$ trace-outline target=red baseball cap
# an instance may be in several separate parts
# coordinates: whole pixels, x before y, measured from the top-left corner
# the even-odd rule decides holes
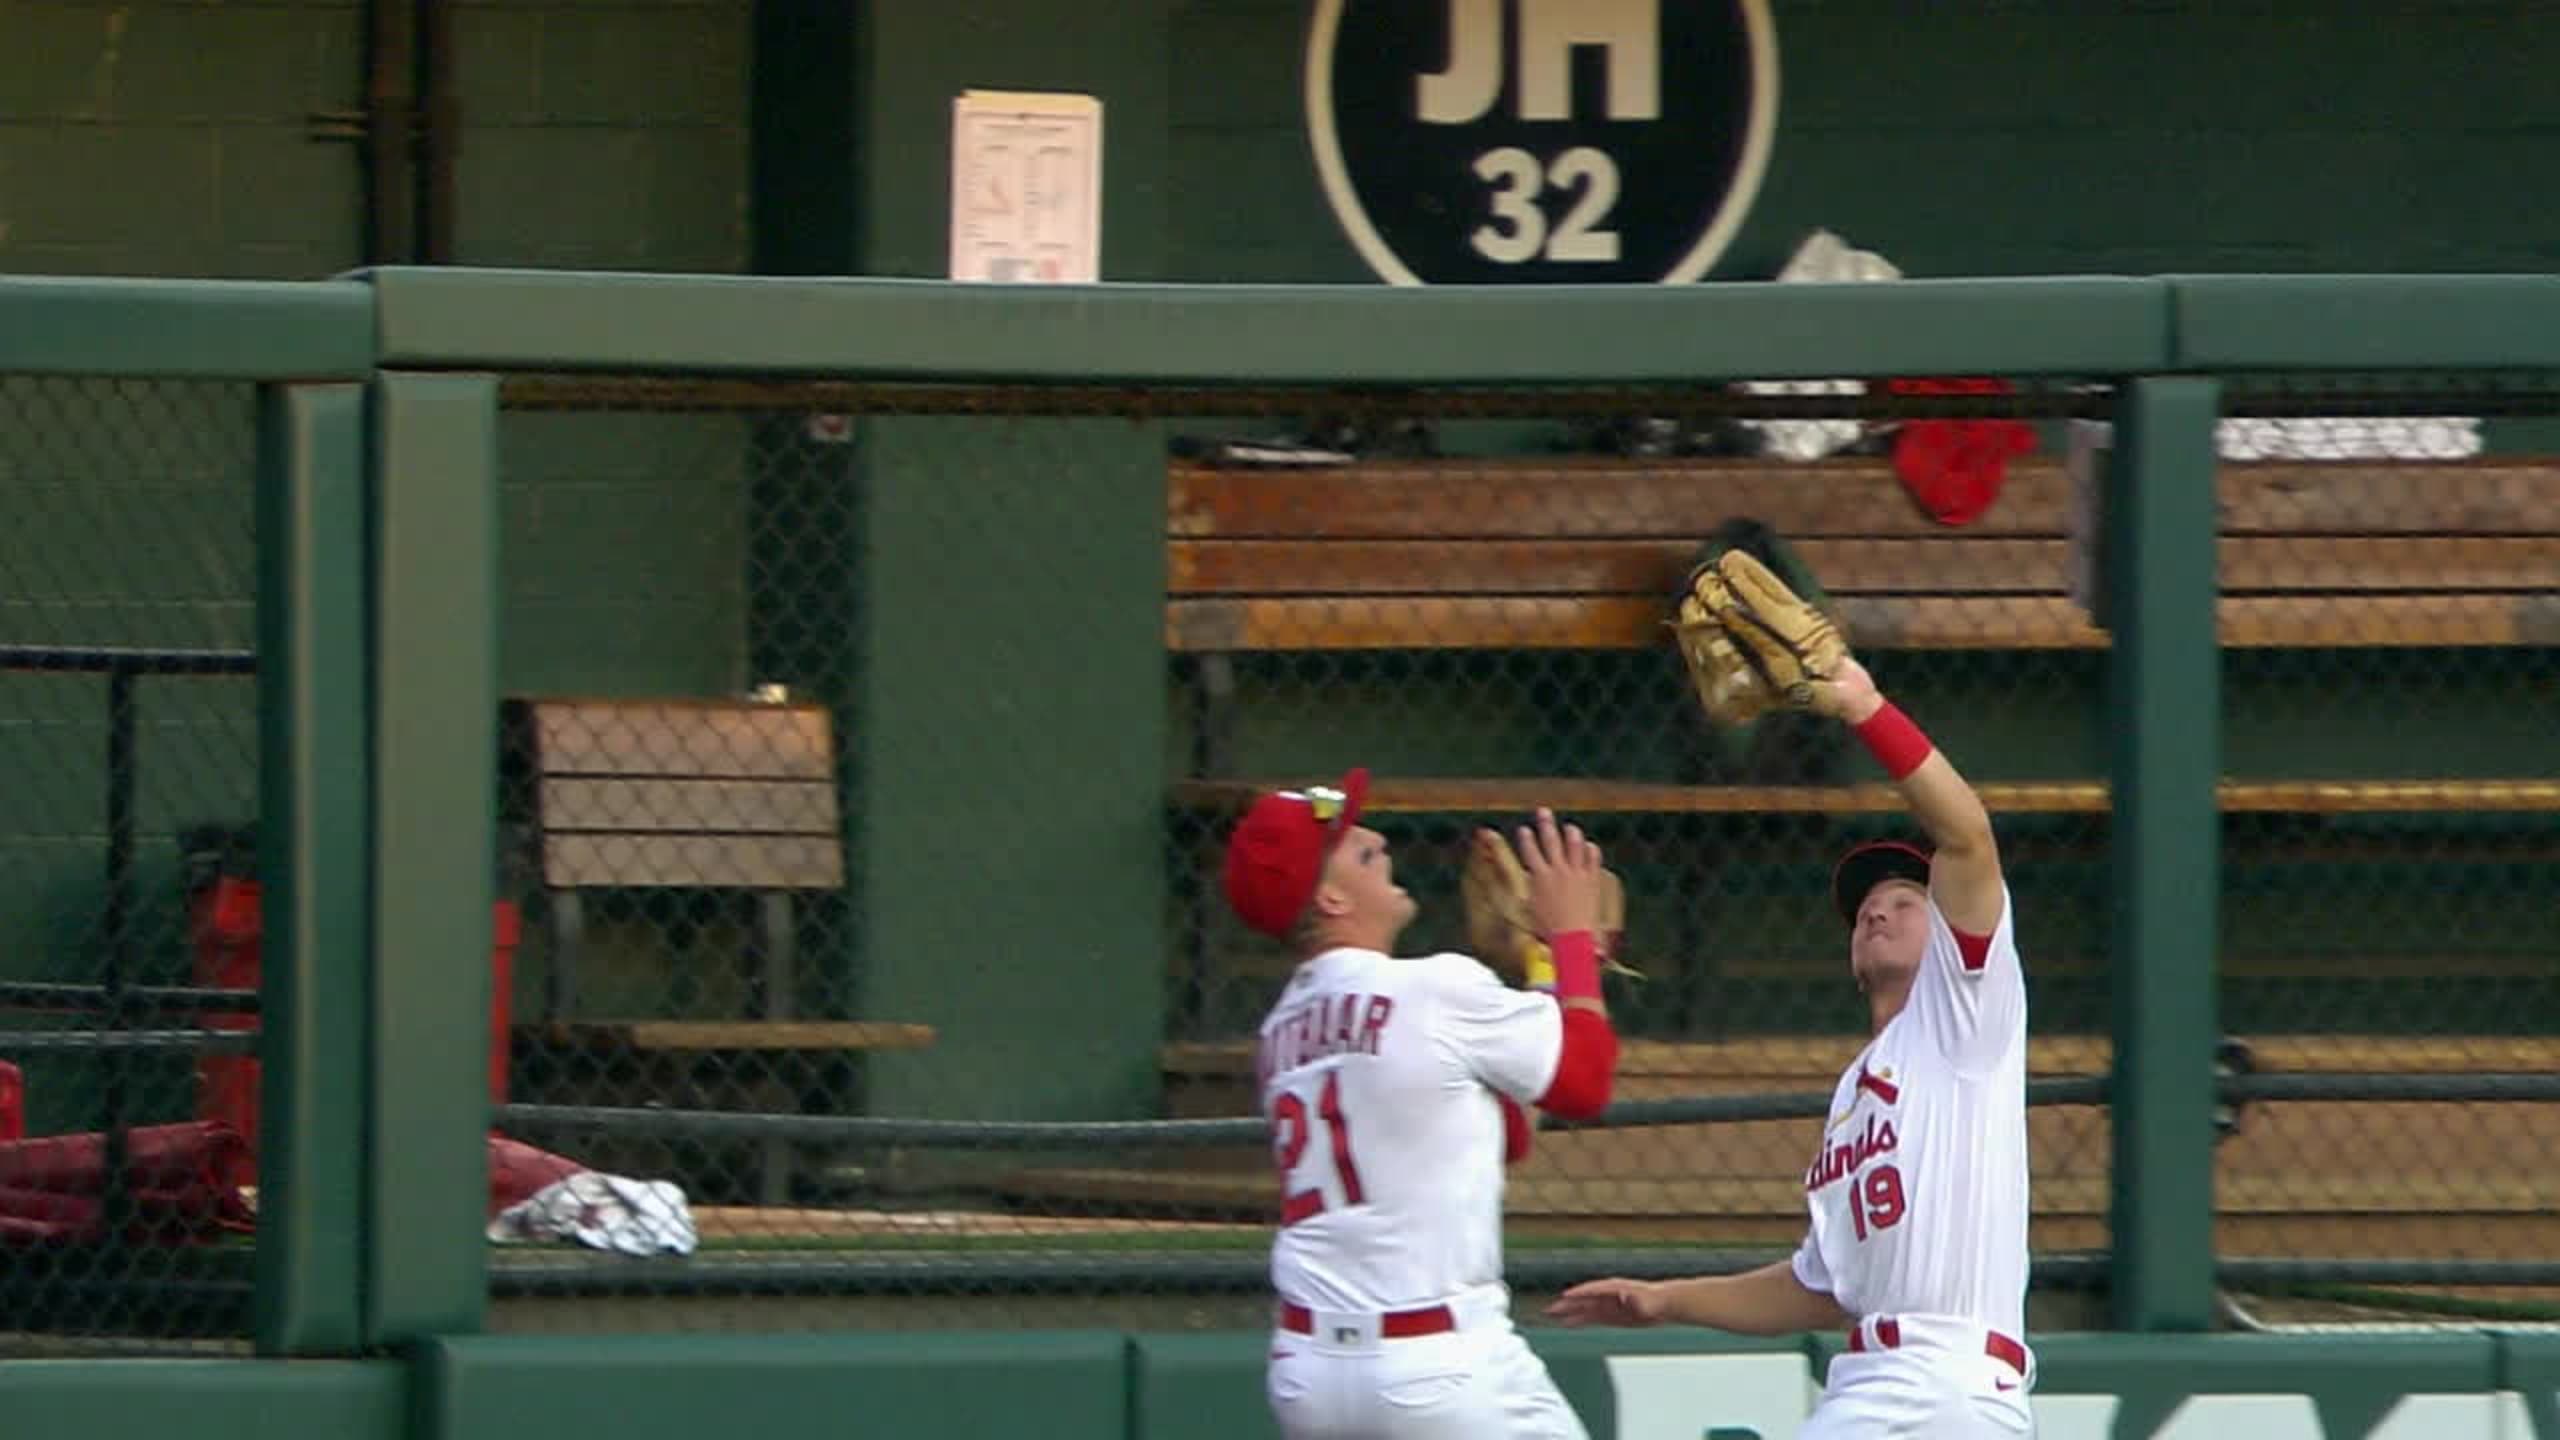
[[[1353,768],[1342,777],[1339,786],[1264,793],[1257,798],[1230,836],[1224,864],[1225,892],[1235,912],[1252,929],[1284,939],[1313,899],[1326,861],[1337,842],[1359,819],[1369,779],[1366,768]]]
[[[1876,885],[1891,879],[1909,880],[1926,887],[1929,882],[1931,859],[1928,851],[1907,842],[1896,840],[1876,840],[1853,847],[1836,864],[1832,880],[1833,899],[1844,921],[1854,926],[1860,906]]]

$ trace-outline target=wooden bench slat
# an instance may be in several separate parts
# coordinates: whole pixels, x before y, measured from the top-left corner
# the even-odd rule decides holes
[[[2222,1215],[2311,1214],[2414,1215],[2442,1225],[2454,1215],[2546,1213],[2548,1197],[2530,1176],[2465,1175],[2444,1177],[2387,1176],[2346,1184],[2279,1176],[2228,1176],[2216,1188],[2215,1211]],[[1657,1216],[1705,1217],[1718,1222],[1749,1216],[1789,1217],[1800,1224],[1805,1213],[1801,1173],[1766,1177],[1718,1175],[1513,1178],[1503,1188],[1506,1215]],[[1015,1171],[998,1182],[998,1190],[1013,1197],[1156,1208],[1254,1213],[1278,1208],[1276,1184],[1267,1174],[1186,1172],[1092,1167]],[[2037,1215],[2104,1214],[2110,1201],[2106,1177],[2041,1175],[2031,1189],[2032,1208]]]
[[[1523,813],[1538,805],[1550,806],[1560,814],[1873,814],[1905,812],[1909,804],[1896,788],[1882,783],[1846,786],[1702,786],[1615,780],[1450,778],[1446,779],[1380,779],[1371,783],[1364,814],[1430,814]],[[1987,807],[1995,814],[2097,812],[2106,809],[2106,787],[2100,782],[1994,783],[1976,785]],[[1175,804],[1190,808],[1241,811],[1254,795],[1276,786],[1270,781],[1180,780],[1171,787]]]
[[[2551,535],[2560,531],[2560,464],[2545,460],[2481,459],[2449,461],[2332,462],[2225,464],[2219,473],[2220,525],[2225,534],[2448,535]]]
[[[2431,979],[2542,981],[2549,977],[2552,962],[2549,953],[2525,950],[2438,953],[2422,951],[2362,953],[2320,949],[2297,952],[2241,951],[2221,958],[2218,972],[2226,979],[2310,981],[2317,982]],[[1831,954],[1759,952],[1736,954],[1717,952],[1710,961],[1666,956],[1654,947],[1637,944],[1627,958],[1651,976],[1668,977],[1693,964],[1709,965],[1719,979],[1782,980],[1824,983],[1837,974],[1838,958]],[[1283,949],[1250,945],[1206,954],[1180,963],[1187,973],[1257,986],[1274,986],[1289,979],[1298,962]],[[2106,973],[2107,961],[2101,954],[2039,950],[2030,959],[2038,975],[2094,977]]]
[[[2507,591],[2543,593],[2560,587],[2560,536],[2468,536],[2348,537],[2303,536],[2225,538],[2219,543],[2220,585],[2226,594],[2256,592],[2405,592],[2470,593]]]
[[[1644,538],[1697,540],[1732,515],[1758,517],[1792,539],[1941,535],[1948,533],[1909,499],[1887,458],[1862,457],[1798,463],[1737,459],[1621,460],[1460,459],[1367,462],[1322,470],[1255,470],[1176,465],[1168,470],[1168,530],[1176,538]],[[2560,521],[2560,466],[2538,461],[2476,459],[2438,462],[2294,462],[2226,464],[2218,481],[2222,529],[2228,534],[2439,535],[2552,535]],[[1998,500],[1963,533],[1976,536],[2063,536],[2070,527],[2070,483],[2059,457],[2038,456],[2013,464]]]
[[[1170,591],[1184,596],[1623,595],[1667,598],[1677,593],[1698,547],[1689,540],[1177,540],[1169,545]],[[2221,586],[2225,592],[2546,592],[2560,588],[2560,537],[2301,537],[2224,539],[2221,543]],[[1794,548],[1831,594],[1972,594],[2063,593],[2071,587],[2072,561],[2069,541],[1974,537],[1960,530],[1941,538],[1807,540]]]
[[[835,889],[843,883],[841,844],[834,836],[788,835],[731,835],[552,832],[545,837],[542,856],[545,883],[555,888],[612,887],[680,887],[803,890]]]
[[[1168,607],[1168,645],[1179,652],[1476,648],[1489,649],[1634,649],[1669,644],[1668,603],[1664,596],[1601,595],[1568,597],[1513,596],[1207,599],[1177,600]],[[2059,594],[1986,597],[1840,597],[1839,610],[1855,644],[1881,648],[1950,649],[2102,649],[2106,639],[2068,597]]]
[[[2225,980],[2281,980],[2319,984],[2364,984],[2380,980],[2511,980],[2527,985],[2548,981],[2553,962],[2547,951],[2514,950],[2485,952],[2392,951],[2375,953],[2314,949],[2288,952],[2242,951],[2220,957],[2218,973]],[[1825,980],[1837,972],[1835,957],[1769,953],[1738,956],[1717,955],[1711,964],[1717,976],[1733,979]],[[2099,977],[2108,972],[2107,958],[2099,953],[2038,951],[2029,960],[2039,976]],[[1251,976],[1260,974],[1261,952],[1246,951],[1222,960],[1222,973]],[[1650,972],[1666,969],[1671,962],[1630,953],[1629,960]],[[1285,979],[1293,967],[1274,963],[1268,978]]]
[[[557,777],[543,780],[540,789],[541,823],[549,833],[593,831],[675,831],[809,834],[830,837],[839,833],[836,787],[821,780],[672,780],[599,777]]]
[[[2343,1035],[2272,1035],[2246,1038],[2261,1071],[2280,1073],[2458,1073],[2547,1072],[2560,1069],[2560,1036],[2395,1036]]]
[[[2560,810],[2560,780],[2526,778],[2455,780],[2358,780],[2278,782],[2223,782],[2216,789],[2225,812],[2288,813],[2330,813],[2545,812]]]
[[[1370,462],[1329,470],[1268,472],[1175,466],[1169,470],[1168,531],[1174,537],[1405,538],[1660,538],[1697,542],[1729,516],[1764,518],[1792,539],[1822,535],[1929,535],[1943,530],[1906,495],[1884,460],[1854,459],[1802,463],[1455,460]],[[2014,468],[2000,500],[1969,530],[1984,535],[2063,535],[2067,526],[2068,480],[2057,461]]]
[[[550,1022],[528,1028],[539,1042],[553,1047],[576,1046],[658,1051],[792,1051],[921,1049],[934,1045],[938,1033],[929,1025],[898,1022],[850,1021],[767,1021],[584,1020]]]
[[[2560,1036],[2434,1036],[2281,1034],[2243,1036],[2261,1073],[2308,1074],[2383,1073],[2544,1073],[2560,1068]],[[1703,1042],[1628,1040],[1622,1047],[1616,1072],[1622,1077],[1681,1077],[1704,1082],[1738,1080],[1757,1082],[1753,1089],[1792,1090],[1800,1082],[1826,1088],[1866,1045],[1865,1037],[1773,1034]],[[1253,1075],[1251,1039],[1176,1043],[1161,1046],[1159,1060],[1163,1073],[1189,1081],[1228,1080],[1249,1085]],[[2105,1074],[2112,1068],[2112,1040],[2098,1035],[2031,1035],[2027,1066],[2031,1078]],[[1249,1098],[1235,1113],[1250,1111]]]
[[[752,705],[715,701],[543,701],[531,701],[535,767],[543,775],[660,776],[691,778],[776,778],[832,781],[834,766],[830,715],[825,707],[810,705]]]
[[[1418,649],[1636,649],[1668,644],[1667,601],[1653,596],[1578,596],[1179,598],[1168,605],[1166,643],[1177,652]],[[2260,648],[2512,646],[2560,643],[2560,595],[2523,593],[2510,595],[2232,596],[2220,604],[2221,640],[2227,647]],[[1992,596],[1840,596],[1838,606],[1854,645],[1876,649],[2103,649],[2108,639],[2070,598],[2059,594]]]
[[[1909,804],[1896,787],[1880,783],[1840,786],[1696,786],[1648,782],[1568,779],[1441,778],[1373,781],[1364,809],[1371,814],[1519,814],[1542,804],[1566,814],[1900,814]],[[2560,779],[2501,779],[2447,780],[2223,781],[2216,796],[2226,813],[2560,812]],[[2103,813],[2109,809],[2108,786],[2098,781],[1980,782],[1975,787],[1992,814]],[[1254,795],[1281,782],[1191,779],[1173,783],[1173,803],[1193,809],[1241,811]]]
[[[1674,1077],[1704,1081],[1748,1080],[1753,1090],[1787,1090],[1804,1081],[1812,1088],[1827,1087],[1868,1043],[1864,1036],[1760,1035],[1696,1042],[1629,1039],[1622,1042],[1616,1072],[1621,1077]],[[1252,1039],[1168,1043],[1159,1049],[1159,1064],[1163,1073],[1192,1081],[1207,1079],[1251,1083],[1254,1073]],[[2111,1064],[2112,1042],[2105,1036],[2055,1035],[2029,1038],[2028,1073],[2033,1077],[2103,1074]],[[2560,1063],[2560,1039],[2546,1047],[2550,1059]],[[1250,1099],[1236,1113],[1251,1110]]]
[[[2374,595],[2358,597],[2229,597],[2221,603],[2219,615],[2220,643],[2234,648],[2491,647],[2560,643],[2560,603],[2548,592],[2510,595]]]
[[[1177,595],[1627,595],[1667,605],[1689,570],[1698,546],[1694,540],[1537,540],[1175,541],[1169,546],[1170,588]],[[1955,583],[1971,593],[2060,592],[2068,588],[2068,546],[2063,540],[1962,539],[1806,541],[1797,550],[1831,593],[1941,591]]]
[[[1667,643],[1665,602],[1651,597],[1599,596],[1566,598],[1506,597],[1388,599],[1239,599],[1177,600],[1167,607],[1167,645],[1177,652],[1436,648],[1625,649]]]
[[[2532,1213],[2547,1211],[2547,1197],[2532,1178],[2486,1175],[2433,1178],[2406,1174],[2346,1183],[2281,1176],[2225,1176],[2217,1181],[2214,1208],[2217,1214],[2410,1214],[2414,1215]],[[1804,1215],[1801,1174],[1789,1177],[1605,1178],[1515,1179],[1505,1186],[1505,1210],[1511,1213],[1594,1214]],[[2104,1177],[2037,1175],[2030,1191],[2034,1214],[2104,1214],[2109,1204],[2108,1182]]]

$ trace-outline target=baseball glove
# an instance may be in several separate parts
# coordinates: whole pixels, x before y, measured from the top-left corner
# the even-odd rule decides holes
[[[1828,678],[1851,653],[1836,621],[1822,605],[1803,597],[1750,550],[1718,541],[1711,541],[1684,583],[1674,624],[1682,657],[1707,716],[1725,729],[1740,729],[1772,711],[1809,708],[1813,681]]]
[[[1553,990],[1556,980],[1552,957],[1531,913],[1528,876],[1510,842],[1493,829],[1476,830],[1461,878],[1461,893],[1470,951],[1515,987]],[[1643,976],[1616,958],[1624,937],[1625,907],[1623,884],[1614,871],[1602,869],[1601,912],[1597,945],[1604,970],[1634,978]]]

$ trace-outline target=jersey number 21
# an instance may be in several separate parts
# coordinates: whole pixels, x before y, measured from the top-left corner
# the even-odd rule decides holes
[[[1295,1189],[1302,1163],[1308,1159],[1315,1126],[1320,1125],[1328,1132],[1330,1145],[1318,1151],[1316,1164],[1323,1165],[1326,1152],[1344,1207],[1364,1204],[1364,1193],[1352,1153],[1349,1123],[1341,1108],[1338,1072],[1327,1072],[1312,1119],[1304,1098],[1295,1090],[1282,1091],[1272,1106],[1272,1142],[1283,1189],[1282,1225],[1291,1225],[1325,1211],[1328,1207],[1326,1179],[1320,1171],[1309,1177],[1314,1183]]]

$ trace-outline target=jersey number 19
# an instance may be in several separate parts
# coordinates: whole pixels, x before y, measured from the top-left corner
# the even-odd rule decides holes
[[[1273,1148],[1283,1187],[1282,1225],[1291,1225],[1328,1209],[1326,1179],[1321,1173],[1309,1177],[1315,1182],[1303,1188],[1292,1188],[1311,1147],[1313,1126],[1305,1100],[1295,1089],[1280,1093],[1272,1108]],[[1348,1121],[1341,1108],[1338,1072],[1326,1072],[1314,1117],[1330,1134],[1329,1152],[1334,1181],[1346,1207],[1364,1204],[1363,1188],[1353,1159]],[[1324,1163],[1320,1151],[1317,1164]]]
[[[1896,1165],[1884,1164],[1873,1168],[1852,1183],[1849,1193],[1850,1211],[1857,1240],[1863,1241],[1874,1231],[1890,1228],[1899,1223],[1906,1213],[1907,1204],[1901,1176]]]

